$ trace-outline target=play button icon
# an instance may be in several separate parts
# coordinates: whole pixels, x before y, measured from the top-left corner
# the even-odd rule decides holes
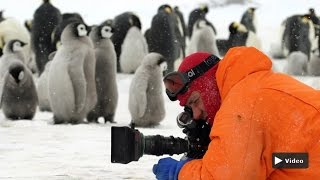
[[[272,167],[275,168],[308,168],[308,153],[295,153],[291,152],[289,153],[279,152],[277,153],[272,153]]]
[[[274,165],[276,165],[281,162],[283,161],[283,160],[275,156],[274,157]]]

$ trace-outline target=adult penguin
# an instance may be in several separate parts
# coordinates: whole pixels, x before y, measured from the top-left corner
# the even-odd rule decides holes
[[[96,61],[92,42],[87,35],[88,31],[86,25],[82,23],[71,23],[62,31],[61,40],[62,44],[57,51],[51,63],[49,73],[49,98],[52,111],[54,115],[54,124],[67,123],[71,123],[73,124],[82,123],[88,112],[92,110],[96,104],[97,100],[95,77],[95,71]]]
[[[22,53],[23,47],[25,43],[19,40],[11,40],[5,45],[4,49],[4,53],[0,60],[0,105],[5,116],[9,119],[15,120],[20,119],[31,119],[35,116],[36,109],[38,102],[37,94],[35,84],[32,75],[31,71],[25,66]]]
[[[181,51],[182,57],[185,57],[185,48],[186,46],[184,36],[183,28],[181,23],[180,18],[176,12],[173,10],[171,6],[167,4],[163,4],[158,8],[158,12],[169,12],[170,16],[172,16],[172,20],[174,25],[174,31],[175,37],[178,43],[177,43],[179,54],[180,57],[180,53]],[[180,10],[178,13],[181,13]]]
[[[311,50],[314,46],[313,42],[314,42],[315,35],[314,28],[312,21],[310,20],[308,15],[293,15],[285,20],[284,31],[282,38],[282,46],[283,52],[286,58],[290,53],[291,53],[295,51],[300,51],[307,55],[309,60]]]
[[[87,116],[87,120],[90,122],[94,122],[98,123],[98,118],[103,116],[105,124],[108,120],[110,122],[114,122],[114,118],[118,102],[118,89],[116,79],[116,55],[113,44],[110,38],[112,36],[113,30],[111,26],[107,25],[100,25],[93,28],[89,36],[93,42],[94,46],[96,61],[95,79],[97,94],[97,102],[94,108],[89,113]]]
[[[252,31],[252,32],[256,33],[257,21],[255,13],[256,8],[251,7],[249,8],[248,8],[242,16],[240,22],[242,24],[246,27],[248,31]]]
[[[120,61],[121,47],[123,42],[128,31],[132,26],[136,26],[137,27],[141,30],[141,24],[140,20],[138,16],[131,12],[125,12],[119,15],[118,15],[114,18],[112,23],[113,23],[112,27],[114,28],[114,32],[111,38],[112,41],[114,45],[117,57],[117,72],[121,72],[121,69],[119,59]]]
[[[219,56],[219,52],[217,47],[215,34],[211,27],[210,26],[209,22],[205,19],[200,19],[194,24],[193,33],[189,45],[187,49],[187,55],[189,55],[196,52],[207,52],[214,55]]]
[[[49,61],[46,63],[44,71],[40,76],[37,82],[37,88],[39,103],[39,107],[40,111],[50,111],[51,113],[51,110],[49,98],[48,78],[49,74],[50,66],[56,52],[57,51],[50,53],[49,58],[48,56]]]
[[[48,61],[48,55],[56,49],[54,44],[52,43],[51,38],[52,33],[57,25],[61,22],[61,14],[59,10],[54,6],[50,3],[50,0],[43,0],[43,2],[41,6],[36,10],[33,17],[31,33],[31,45],[35,55],[36,64],[39,72],[39,75],[43,72],[45,65]]]
[[[188,22],[188,35],[190,39],[192,37],[193,27],[195,22],[199,19],[204,19],[209,10],[208,6],[204,4],[203,5],[199,5],[201,6],[191,11],[189,15]]]
[[[180,10],[178,6],[175,6],[174,8],[174,12],[177,17],[177,24],[180,34],[181,34],[180,41],[181,46],[182,50],[183,58],[185,57],[186,43],[187,32],[187,28],[185,22],[183,14]]]
[[[251,31],[248,31],[244,25],[240,23],[234,22],[232,22],[229,26],[229,37],[227,41],[223,40],[217,40],[217,45],[221,56],[224,56],[227,51],[231,48],[237,46],[252,46],[258,48],[256,49],[261,49],[261,44],[260,40],[256,35],[256,34]]]
[[[176,26],[174,18],[175,18],[170,7],[166,7],[164,8],[160,8],[158,9],[158,13],[154,16],[152,20],[150,29],[146,37],[148,38],[147,40],[148,44],[149,52],[156,52],[162,55],[167,61],[168,68],[166,72],[164,73],[172,72],[174,69],[174,63],[176,59],[180,56],[180,44],[178,40],[177,39],[176,32],[175,30]]]
[[[0,13],[0,22],[4,20],[6,19],[3,17],[3,12],[5,11],[1,10]]]
[[[130,85],[129,94],[129,100],[128,105],[132,120],[132,121],[136,126],[143,127],[148,127],[157,125],[164,119],[165,115],[164,99],[163,95],[162,78],[162,72],[161,65],[166,62],[161,55],[157,53],[150,53],[144,57],[142,64],[139,67],[135,73]]]
[[[142,60],[148,53],[148,46],[145,38],[137,27],[134,26],[129,29],[122,45],[122,48],[120,58],[120,63],[121,69],[123,73],[134,73],[136,70],[140,65]]]
[[[316,14],[314,8],[310,8],[309,10],[309,14],[310,20],[313,22],[315,29],[316,32],[318,28],[319,30],[320,28],[320,20],[318,16]],[[320,35],[316,33],[318,36]]]
[[[32,57],[32,53],[30,47],[30,35],[26,28],[16,19],[14,18],[6,18],[6,19],[0,22],[0,55],[1,57],[3,47],[5,44],[12,40],[19,40],[26,43],[28,43],[23,46],[22,54],[23,52],[24,59],[23,57],[24,63],[28,64],[31,61]]]

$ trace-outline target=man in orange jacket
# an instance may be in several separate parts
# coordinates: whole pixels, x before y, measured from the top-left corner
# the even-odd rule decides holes
[[[192,180],[203,179],[301,179],[320,179],[320,92],[284,74],[271,71],[272,63],[269,58],[257,49],[249,47],[237,47],[229,50],[223,59],[218,62],[216,57],[206,53],[195,53],[185,58],[177,72],[170,73],[164,79],[167,94],[171,100],[179,100],[181,106],[188,106],[192,108],[194,120],[205,119],[212,125],[210,136],[211,142],[203,158],[185,161],[177,161],[171,158],[160,159],[158,163],[154,166],[153,171],[158,179],[188,179]],[[277,152],[288,153],[308,153],[308,167],[303,169],[291,168],[273,168],[272,154]]]

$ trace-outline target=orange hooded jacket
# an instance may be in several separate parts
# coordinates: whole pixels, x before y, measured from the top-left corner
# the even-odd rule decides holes
[[[220,108],[215,117],[212,129],[210,135],[211,141],[207,151],[203,159],[193,160],[185,164],[182,168],[179,174],[179,179],[183,180],[187,179],[194,180],[201,179],[236,180],[282,179],[300,179],[304,180],[315,179],[320,179],[320,92],[286,75],[271,71],[272,63],[268,57],[261,52],[254,48],[240,47],[230,49],[224,58],[219,63],[218,69],[216,73],[216,77],[222,103]],[[272,168],[272,152],[307,152],[309,156],[309,167],[306,169],[276,169]]]

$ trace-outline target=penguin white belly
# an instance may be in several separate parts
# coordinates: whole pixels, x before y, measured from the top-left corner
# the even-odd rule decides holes
[[[262,49],[261,45],[261,41],[260,40],[257,36],[256,34],[251,31],[248,32],[248,37],[246,42],[246,46],[248,47],[252,47],[251,46],[261,50]]]
[[[50,105],[52,109],[52,111],[58,119],[69,120],[73,116],[75,107],[75,101],[74,92],[71,80],[68,73],[68,66],[67,62],[55,62],[53,61],[51,65],[49,76],[49,93]]]
[[[125,73],[134,73],[139,66],[140,66],[141,62],[144,57],[148,52],[148,49],[146,41],[144,37],[141,33],[139,29],[134,26],[130,28],[122,45],[122,48],[120,56],[120,62],[121,70]]]

